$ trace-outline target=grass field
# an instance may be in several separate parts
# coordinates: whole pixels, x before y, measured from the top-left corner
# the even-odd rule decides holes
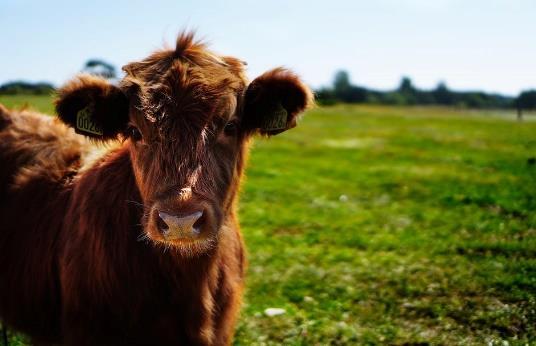
[[[348,344],[442,345],[535,345],[536,338],[536,121],[516,122],[513,114],[449,110],[438,108],[403,108],[372,106],[334,106],[310,111],[297,129],[271,139],[256,141],[251,155],[247,180],[242,191],[241,218],[249,255],[247,289],[235,341],[235,345],[344,345]],[[47,112],[51,109],[48,99],[30,98],[29,103]],[[269,317],[264,314],[265,308],[284,308],[285,314]],[[6,100],[12,104],[23,100]]]

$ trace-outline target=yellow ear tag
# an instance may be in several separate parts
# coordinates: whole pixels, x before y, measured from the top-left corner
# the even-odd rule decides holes
[[[287,128],[287,118],[288,114],[285,108],[280,104],[282,103],[277,103],[274,108],[267,112],[264,118],[264,122],[262,126],[263,129],[268,131],[279,130],[283,130]]]
[[[103,132],[100,126],[99,126],[92,120],[91,116],[92,112],[92,108],[89,105],[77,112],[76,131],[78,133],[89,133],[94,135],[98,135],[102,136]]]

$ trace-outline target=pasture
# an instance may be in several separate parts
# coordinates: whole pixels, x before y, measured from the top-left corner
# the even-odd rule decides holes
[[[240,203],[241,224],[248,251],[249,265],[245,297],[235,339],[235,345],[415,344],[523,345],[536,343],[536,121],[516,122],[514,114],[429,108],[341,105],[310,110],[297,129],[270,139],[257,139],[254,144]],[[39,111],[52,112],[48,97],[0,96],[0,102],[9,107],[27,103]],[[269,317],[263,312],[268,308],[285,308],[285,314]],[[11,345],[24,344],[24,337],[13,336]]]

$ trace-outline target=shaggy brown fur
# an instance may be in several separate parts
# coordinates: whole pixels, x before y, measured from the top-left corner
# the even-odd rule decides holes
[[[27,111],[9,111],[0,105],[0,317],[10,327],[28,334],[37,343],[57,343],[75,345],[223,345],[231,342],[243,284],[245,259],[236,213],[237,193],[246,159],[249,137],[255,133],[271,135],[295,126],[297,115],[312,103],[312,93],[291,72],[281,69],[271,70],[248,85],[240,60],[214,54],[188,34],[181,34],[174,49],[159,50],[143,60],[124,66],[126,76],[117,87],[100,78],[85,75],[79,76],[59,90],[56,106],[60,120],[92,139],[78,135],[58,120]],[[162,211],[176,216],[201,211],[203,216],[196,222],[198,233],[176,238],[166,238],[160,217]],[[98,132],[88,133],[76,123],[81,110],[87,111]],[[103,155],[93,156],[98,144]],[[284,124],[276,129],[266,124]]]

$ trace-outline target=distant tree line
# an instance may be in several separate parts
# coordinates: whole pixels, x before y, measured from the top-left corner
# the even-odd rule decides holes
[[[14,95],[18,94],[25,95],[49,95],[54,91],[54,87],[51,83],[41,82],[35,83],[24,81],[13,81],[0,85],[0,95]],[[100,59],[90,59],[85,64],[81,72],[83,72],[99,76],[108,79],[112,79],[116,78],[116,69],[112,64]]]
[[[8,82],[0,86],[0,94],[9,95],[21,94],[30,95],[47,95],[51,94],[55,87],[52,84],[44,82],[34,83],[22,81],[14,81],[12,82]]]
[[[536,90],[523,91],[517,98],[507,96],[476,91],[472,92],[459,92],[451,90],[441,81],[434,90],[421,90],[414,86],[410,78],[403,77],[398,88],[391,91],[379,91],[351,84],[349,73],[341,70],[336,73],[331,87],[322,88],[316,91],[317,99],[320,104],[332,104],[341,102],[348,103],[365,103],[395,105],[439,105],[472,108],[516,108],[520,119],[524,110],[536,110]],[[34,95],[50,95],[54,89],[53,85],[45,82],[33,83],[22,81],[14,81],[0,85],[0,94],[9,95],[19,94]],[[112,64],[100,59],[90,59],[84,65],[82,72],[100,76],[107,79],[117,79],[116,69]]]
[[[408,77],[403,77],[398,88],[391,91],[380,91],[354,85],[350,81],[349,74],[345,71],[338,71],[335,75],[332,86],[319,89],[316,93],[319,103],[324,104],[331,104],[340,102],[349,103],[366,103],[396,105],[437,105],[472,108],[503,108],[536,109],[536,91],[530,91],[521,93],[519,97],[515,98],[498,94],[493,94],[477,91],[465,92],[461,92],[450,90],[444,82],[439,83],[435,89],[431,90],[423,90],[416,88]]]

